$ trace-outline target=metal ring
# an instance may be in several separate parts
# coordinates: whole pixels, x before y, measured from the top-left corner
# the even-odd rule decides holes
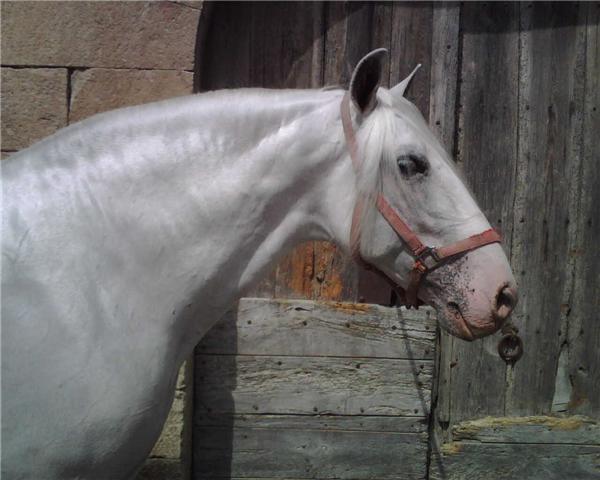
[[[506,363],[510,364],[514,364],[520,359],[523,354],[524,349],[522,339],[518,335],[510,333],[503,336],[500,340],[498,344],[498,351],[499,355]]]

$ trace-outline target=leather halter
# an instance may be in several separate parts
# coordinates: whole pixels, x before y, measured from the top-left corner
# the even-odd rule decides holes
[[[365,268],[374,271],[386,279],[398,293],[406,306],[418,308],[419,304],[418,293],[421,282],[428,273],[444,262],[463,253],[494,243],[502,241],[500,235],[492,228],[445,246],[439,247],[433,247],[424,245],[417,235],[402,219],[400,215],[380,192],[376,198],[376,207],[381,214],[404,243],[408,251],[415,260],[409,276],[409,284],[405,290],[375,266],[367,262],[360,253],[361,240],[359,227],[365,203],[364,195],[360,194],[354,208],[350,237],[351,254],[354,260]],[[352,122],[350,110],[350,95],[347,91],[341,103],[341,117],[347,146],[356,172],[360,171],[361,162],[358,156],[358,144]]]

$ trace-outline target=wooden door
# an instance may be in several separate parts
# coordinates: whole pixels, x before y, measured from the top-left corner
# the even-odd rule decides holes
[[[213,4],[198,48],[197,87],[198,91],[242,87],[288,88],[317,88],[327,85],[347,86],[353,69],[362,56],[375,48],[384,47],[389,50],[391,59],[386,68],[384,84],[396,83],[410,72],[418,62],[424,66],[413,82],[408,95],[424,112],[428,112],[432,8],[431,4],[408,4],[343,2],[228,2]],[[388,285],[374,274],[360,269],[334,245],[326,242],[309,242],[297,248],[280,262],[270,274],[250,295],[266,297],[356,301],[389,305],[392,301],[392,293]]]

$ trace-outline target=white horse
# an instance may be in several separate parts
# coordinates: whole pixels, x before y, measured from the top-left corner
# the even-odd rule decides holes
[[[64,129],[3,162],[2,315],[2,471],[6,479],[127,479],[135,474],[156,441],[171,403],[178,369],[200,339],[244,291],[256,282],[283,253],[306,240],[331,240],[350,253],[352,230],[355,254],[401,286],[409,286],[417,255],[425,265],[431,260],[407,245],[381,211],[381,198],[425,245],[444,245],[490,229],[490,225],[415,106],[402,97],[409,78],[391,90],[379,88],[382,49],[363,58],[353,75],[346,107],[350,123],[344,133],[340,111],[344,90],[277,90],[247,89],[206,93],[101,114]],[[436,308],[441,326],[461,338],[472,339],[497,331],[516,303],[515,279],[500,245],[494,239],[466,247],[433,267],[417,284],[418,299]]]

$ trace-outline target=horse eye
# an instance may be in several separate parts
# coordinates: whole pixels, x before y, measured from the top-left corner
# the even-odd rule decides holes
[[[414,154],[408,154],[406,155],[401,155],[397,160],[398,167],[401,173],[405,177],[411,177],[417,174],[426,175],[429,169],[429,165],[426,158],[422,156]]]

